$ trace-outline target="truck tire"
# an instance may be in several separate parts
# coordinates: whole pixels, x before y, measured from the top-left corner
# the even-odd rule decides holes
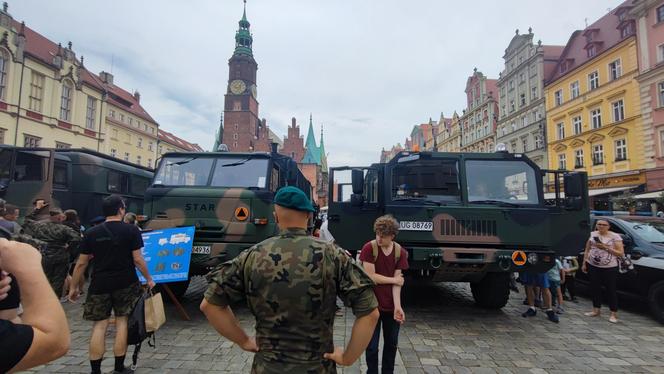
[[[648,300],[652,314],[659,322],[664,324],[664,280],[651,286],[648,295]]]
[[[182,298],[185,294],[188,288],[190,283],[190,278],[189,280],[176,282],[168,283],[168,286],[171,291],[178,300]],[[164,302],[171,302],[170,298],[160,285],[156,287],[162,294],[162,298]]]
[[[476,283],[471,283],[471,288],[472,294],[477,305],[483,308],[494,309],[499,309],[505,306],[509,298],[510,291],[509,287],[510,277],[510,273],[504,272],[506,273],[487,273],[481,281]]]

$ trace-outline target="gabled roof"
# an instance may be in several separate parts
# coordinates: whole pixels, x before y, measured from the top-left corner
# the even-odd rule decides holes
[[[555,68],[547,78],[547,85],[566,75],[572,70],[595,58],[596,56],[609,49],[631,36],[623,38],[618,27],[621,23],[620,19],[616,13],[619,13],[623,7],[630,6],[633,0],[626,0],[614,10],[606,14],[598,20],[583,30],[577,30],[573,32],[558,61]],[[592,39],[591,43],[598,43],[598,49],[595,55],[591,57],[588,56],[587,47],[589,43],[587,36],[591,35]],[[561,73],[561,64],[565,67]]]
[[[198,144],[188,142],[178,137],[171,133],[161,129],[158,129],[158,136],[159,140],[175,146],[179,148],[187,151],[196,152],[205,152]]]

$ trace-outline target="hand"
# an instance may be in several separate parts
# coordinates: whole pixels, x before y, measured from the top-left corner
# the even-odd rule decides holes
[[[73,287],[73,285],[70,285],[70,290],[67,298],[69,302],[76,303],[80,296],[80,294],[78,290],[78,287]]]
[[[6,298],[11,288],[10,284],[12,280],[13,279],[7,275],[9,274],[3,271],[0,271],[0,300],[2,300]]]
[[[582,266],[582,271],[583,273],[587,273],[588,271],[587,263],[585,261]]]
[[[331,353],[325,353],[324,356],[325,359],[333,361],[337,364],[341,366],[348,366],[348,362],[345,362],[344,355],[344,349],[340,347],[335,347],[334,351]]]
[[[45,201],[41,200],[38,200],[35,205],[35,209],[38,210],[48,205]]]
[[[152,290],[156,285],[156,283],[151,279],[147,281],[147,285],[149,290]]]
[[[255,337],[248,337],[240,346],[244,351],[251,352],[255,353],[259,351],[259,349],[256,342]]]
[[[398,275],[400,276],[393,277],[394,285],[399,286],[403,286],[404,284],[404,279],[403,275]]]
[[[399,306],[400,307],[395,307],[394,314],[394,320],[398,322],[399,324],[403,324],[405,321],[405,314],[402,308]]]

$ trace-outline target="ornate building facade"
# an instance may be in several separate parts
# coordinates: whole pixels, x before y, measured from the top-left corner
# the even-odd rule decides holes
[[[461,141],[460,118],[456,111],[453,114],[451,119],[445,119],[441,126],[439,122],[439,127],[437,143],[437,150],[441,152],[460,152],[461,146]]]
[[[467,107],[464,111],[460,119],[461,125],[461,152],[493,152],[495,141],[495,133],[498,115],[497,85],[497,80],[488,78],[475,68],[473,74],[468,78],[465,91],[467,99]]]
[[[496,85],[499,91],[499,116],[496,133],[497,143],[502,143],[506,145],[508,150],[513,153],[524,153],[541,167],[547,167],[545,131],[546,125],[544,86],[545,77],[551,74],[564,47],[542,45],[541,40],[534,45],[532,29],[529,29],[527,34],[519,34],[519,29],[506,49],[503,57],[504,63],[504,68]]]

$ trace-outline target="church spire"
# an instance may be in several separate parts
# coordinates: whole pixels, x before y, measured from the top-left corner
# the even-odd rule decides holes
[[[319,149],[320,157],[320,164],[323,172],[326,172],[328,168],[327,161],[326,153],[324,143],[324,136],[323,125],[321,124],[320,145]]]
[[[252,56],[252,47],[253,39],[250,30],[250,23],[247,19],[246,14],[246,0],[244,0],[244,7],[243,16],[239,23],[239,28],[235,35],[236,44],[235,48],[234,55],[247,55]]]
[[[313,164],[320,164],[320,150],[316,143],[313,127],[312,114],[310,114],[310,120],[308,132],[306,141],[305,145],[306,149],[305,154],[303,158],[302,163]]]

